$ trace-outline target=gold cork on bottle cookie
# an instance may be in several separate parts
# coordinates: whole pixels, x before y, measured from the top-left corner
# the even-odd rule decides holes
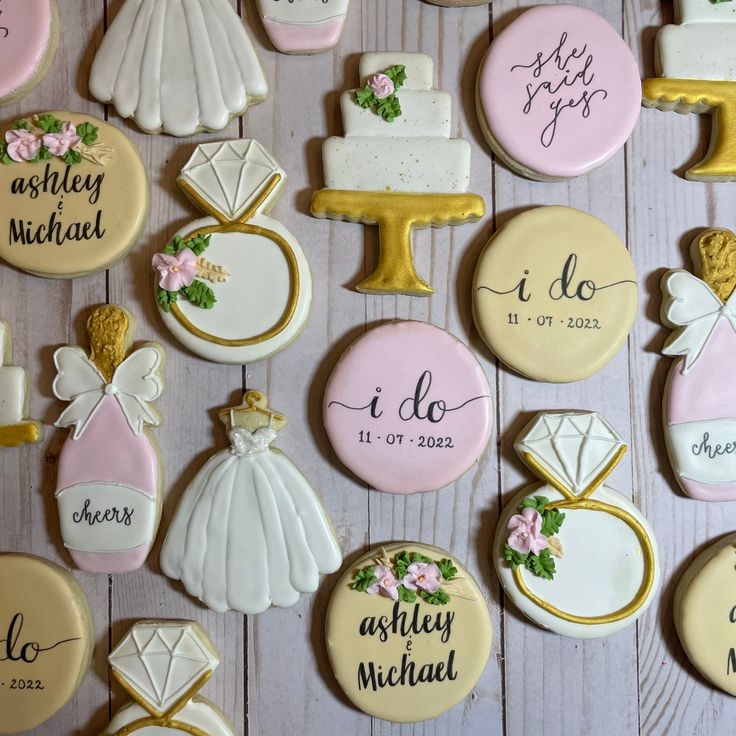
[[[697,238],[694,244],[701,271],[701,279],[707,284],[723,303],[727,301],[736,287],[736,237],[731,231],[723,229],[709,229]]]

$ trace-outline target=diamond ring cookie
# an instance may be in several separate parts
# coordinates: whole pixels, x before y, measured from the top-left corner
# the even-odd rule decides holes
[[[156,299],[163,321],[175,337],[188,349],[206,359],[220,363],[242,364],[264,359],[285,348],[299,335],[308,318],[312,292],[311,273],[305,256],[295,237],[279,222],[268,215],[285,188],[287,175],[270,154],[255,140],[233,140],[199,145],[178,178],[178,184],[190,200],[209,216],[186,225],[152,261],[156,276]]]
[[[667,271],[662,282],[663,293],[662,318],[664,323],[675,330],[669,338],[662,352],[677,359],[672,365],[666,386],[663,407],[664,431],[671,463],[678,482],[685,494],[702,501],[721,501],[736,500],[736,444],[734,438],[736,415],[732,377],[736,364],[736,268],[736,235],[725,229],[709,229],[697,236],[693,242],[692,254],[696,275],[681,269]]]
[[[434,491],[454,482],[475,464],[485,450],[491,435],[493,415],[492,392],[482,367],[467,346],[448,332],[423,322],[408,321],[389,323],[372,329],[348,348],[336,365],[326,387],[323,409],[325,427],[332,446],[341,462],[358,477],[377,490],[401,494]]]
[[[15,267],[39,276],[55,278],[70,278],[90,274],[108,268],[123,258],[137,241],[148,215],[149,193],[146,171],[135,147],[123,134],[112,126],[89,115],[65,112],[54,112],[18,119],[5,130],[0,145],[0,197],[6,205],[0,209],[0,230],[8,235],[0,240],[0,258]]]
[[[736,40],[736,13],[734,0],[675,0],[676,14],[679,25],[666,25],[657,33],[655,51],[655,67],[658,77],[645,80],[643,84],[643,105],[661,110],[682,113],[708,113],[712,115],[711,139],[706,158],[686,172],[685,178],[696,181],[736,181],[736,138],[733,131],[736,112],[736,73],[734,69],[734,44]]]
[[[311,210],[313,216],[379,226],[380,251],[376,270],[355,287],[359,292],[372,294],[399,293],[416,296],[429,296],[434,290],[416,272],[413,260],[411,234],[413,228],[442,227],[478,220],[486,213],[482,196],[468,193],[471,149],[467,141],[452,138],[452,101],[449,95],[434,88],[434,63],[430,56],[417,53],[381,52],[364,54],[359,62],[362,88],[343,93],[340,100],[345,136],[328,138],[323,145],[325,188],[314,193]]]
[[[3,72],[0,76],[0,106],[8,105],[18,101],[26,95],[44,78],[52,64],[57,50],[59,35],[58,12],[55,0],[0,0],[0,68]]]
[[[155,343],[149,343],[129,352],[133,327],[131,314],[116,305],[104,305],[94,310],[87,322],[90,346],[89,354],[78,346],[64,346],[53,354],[57,373],[53,386],[54,396],[69,403],[55,425],[72,429],[59,455],[56,492],[63,541],[76,565],[85,571],[100,573],[121,573],[136,570],[145,562],[156,535],[161,515],[162,491],[162,471],[158,448],[145,426],[158,426],[161,420],[150,404],[161,396],[163,387],[160,371],[164,357],[163,348]]]
[[[336,46],[341,37],[349,7],[350,0],[299,0],[288,2],[281,0],[258,0],[258,8],[265,30],[278,51],[289,54],[312,54],[328,50]]]
[[[213,703],[197,693],[212,676],[220,661],[216,648],[203,628],[193,621],[140,621],[134,625],[108,657],[113,676],[134,700],[114,715],[103,736],[156,736],[180,734],[191,736],[238,736],[235,727]]]
[[[326,640],[329,659],[338,683],[355,706],[371,716],[400,723],[411,723],[435,718],[467,697],[482,674],[490,654],[492,630],[488,606],[474,578],[450,553],[438,548],[414,542],[400,542],[374,549],[343,572],[331,596],[326,615]]]
[[[211,457],[186,489],[171,523],[161,553],[161,569],[168,577],[181,581],[188,592],[216,612],[235,610],[248,614],[259,614],[271,606],[288,607],[297,603],[301,594],[314,592],[319,585],[320,575],[334,572],[341,565],[342,557],[332,524],[314,491],[306,479],[284,454],[271,445],[286,424],[286,417],[270,409],[267,397],[259,391],[248,391],[241,406],[221,410],[218,416],[227,429],[230,446]]]
[[[493,562],[504,589],[516,606],[532,621],[559,634],[576,638],[605,637],[635,622],[649,606],[659,586],[660,566],[656,541],[650,525],[628,498],[603,483],[627,450],[618,433],[597,413],[573,411],[540,413],[519,435],[514,448],[524,462],[543,482],[523,490],[506,505],[499,520],[493,546]]]
[[[636,60],[623,39],[604,18],[587,9],[572,5],[561,4],[534,7],[525,11],[505,28],[492,43],[481,66],[477,82],[477,106],[482,129],[492,149],[507,166],[520,175],[536,180],[557,180],[582,175],[605,163],[623,147],[637,123],[641,105],[641,82]]]
[[[531,209],[513,217],[494,234],[479,259],[473,283],[473,315],[478,332],[488,346],[507,366],[534,380],[563,383],[585,379],[599,371],[614,357],[626,340],[636,317],[638,291],[635,268],[625,245],[611,229],[592,215],[562,205]]]
[[[45,559],[25,554],[0,553],[0,685],[0,734],[16,734],[31,731],[52,717],[73,697],[84,679],[90,665],[94,643],[94,626],[90,609],[83,592],[72,576],[59,566]]]
[[[265,99],[268,93],[268,85],[252,44],[241,19],[227,0],[126,0],[110,26],[95,57],[90,74],[90,92],[100,102],[113,104],[120,117],[131,118],[144,132],[188,136],[199,132],[223,130],[233,118],[243,114],[249,106]]]

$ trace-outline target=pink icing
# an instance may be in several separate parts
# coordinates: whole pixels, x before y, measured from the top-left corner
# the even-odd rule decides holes
[[[327,434],[340,460],[359,477],[375,489],[401,494],[437,490],[456,480],[478,460],[488,443],[492,427],[492,404],[490,387],[481,366],[467,347],[448,332],[421,322],[395,322],[373,329],[349,348],[339,361],[329,381],[325,394],[324,417]]]
[[[183,248],[177,255],[170,255],[163,253],[155,253],[152,259],[152,268],[159,273],[159,286],[163,289],[174,292],[178,291],[184,287],[191,285],[195,278],[197,270],[197,257],[190,248]]]
[[[563,178],[583,174],[606,162],[625,144],[638,119],[641,101],[641,83],[637,63],[625,42],[606,20],[592,11],[572,5],[534,6],[514,21],[494,40],[481,67],[478,89],[483,114],[494,139],[512,160],[544,177]],[[550,106],[559,103],[560,111],[557,116]]]
[[[395,92],[395,87],[393,81],[385,74],[380,73],[375,75],[369,80],[369,84],[376,98],[380,100],[387,98]]]
[[[43,144],[48,150],[51,155],[60,157],[66,155],[70,149],[76,146],[82,139],[77,135],[76,126],[70,122],[64,122],[59,133],[48,133],[43,136]]]
[[[0,0],[0,79],[0,99],[7,97],[26,85],[35,77],[45,58],[51,39],[52,9],[50,0]]]
[[[42,144],[41,138],[29,131],[22,129],[16,130],[8,130],[5,135],[5,140],[7,145],[6,152],[11,159],[16,162],[32,161],[39,152]]]
[[[343,16],[323,23],[310,25],[289,24],[264,18],[263,24],[272,42],[278,51],[285,53],[300,53],[319,52],[335,47],[339,41],[343,30],[345,20]]]

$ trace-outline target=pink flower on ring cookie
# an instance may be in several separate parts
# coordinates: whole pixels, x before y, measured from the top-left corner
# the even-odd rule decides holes
[[[374,574],[377,579],[375,583],[366,589],[367,593],[373,595],[380,594],[395,601],[398,600],[398,589],[399,581],[391,569],[383,566],[377,565],[374,569]]]
[[[5,134],[5,138],[7,145],[6,151],[8,156],[14,161],[20,163],[26,161],[32,161],[39,152],[42,144],[42,139],[26,129],[18,129],[16,130],[8,130]]]
[[[377,73],[370,79],[368,83],[374,94],[376,99],[383,100],[394,94],[395,90],[394,82],[385,74],[381,73]]]
[[[43,144],[53,156],[63,157],[70,149],[75,147],[81,141],[81,137],[77,135],[76,126],[70,122],[66,122],[62,124],[61,129],[58,133],[48,133],[43,136]]]
[[[441,583],[442,575],[438,566],[434,563],[415,562],[408,566],[407,571],[402,581],[403,585],[410,590],[414,590],[419,589],[431,594],[436,592],[439,588]]]
[[[542,516],[535,508],[525,508],[522,512],[511,517],[508,524],[509,535],[508,540],[509,547],[517,552],[524,554],[530,553],[537,554],[549,546],[547,537],[541,534]]]
[[[175,255],[170,255],[163,253],[158,253],[153,256],[152,263],[152,268],[158,272],[160,277],[159,286],[167,291],[176,292],[183,288],[191,285],[195,278],[197,270],[197,257],[190,248],[184,248]]]

